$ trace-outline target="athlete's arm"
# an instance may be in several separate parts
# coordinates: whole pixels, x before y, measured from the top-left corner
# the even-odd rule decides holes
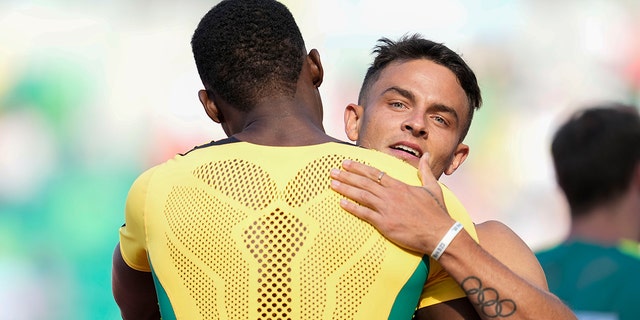
[[[120,243],[115,248],[113,255],[112,276],[112,287],[114,298],[120,309],[123,320],[136,319],[145,320],[160,319],[160,313],[152,276],[150,272],[139,271],[132,268],[127,265],[122,256],[120,249]]]
[[[540,288],[548,291],[548,286],[544,272],[535,255],[524,241],[513,231],[509,227],[498,221],[487,221],[476,225],[476,231],[482,248],[516,274]]]
[[[456,236],[440,258],[438,263],[462,286],[481,319],[576,319],[574,314],[556,297],[547,291],[546,279],[534,255],[521,239],[506,227],[488,224],[478,229],[481,243],[486,242],[491,252],[484,250],[464,229]],[[355,162],[346,163],[340,172],[332,171],[332,186],[336,191],[360,204],[342,200],[341,205],[349,212],[370,223],[389,239],[410,250],[430,255],[454,221],[444,209],[442,191],[427,165],[423,165],[421,160],[420,172],[423,180],[423,187],[411,186],[385,175],[381,183],[376,183],[380,170]]]

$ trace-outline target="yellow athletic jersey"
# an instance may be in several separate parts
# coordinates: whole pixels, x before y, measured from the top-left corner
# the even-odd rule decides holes
[[[388,175],[414,185],[419,185],[416,169],[386,154],[345,144],[335,143],[296,147],[270,147],[229,140],[200,147],[148,170],[135,181],[129,193],[126,206],[126,222],[119,232],[122,257],[131,268],[153,273],[163,319],[410,319],[418,305],[423,306],[464,296],[463,291],[434,261],[394,245],[379,234],[372,226],[343,210],[338,204],[342,196],[330,189],[330,168],[338,168],[344,159],[356,160],[384,170]],[[464,209],[448,189],[443,188],[446,204],[451,214],[475,237],[474,226]]]

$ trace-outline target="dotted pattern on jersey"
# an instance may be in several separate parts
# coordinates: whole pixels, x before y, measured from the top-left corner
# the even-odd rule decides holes
[[[211,301],[216,301],[216,287],[214,281],[203,272],[192,262],[181,253],[169,239],[167,239],[168,247],[169,245],[170,255],[178,269],[181,278],[184,284],[189,290],[190,294],[195,302],[202,317],[206,319],[219,319],[219,314],[214,303],[208,303]],[[201,288],[206,288],[207,290],[201,290]]]
[[[199,270],[194,266],[188,266],[184,264],[176,265],[183,278],[194,278],[190,273],[198,273],[197,277],[208,282],[212,281],[206,274],[212,272],[218,275],[227,283],[233,283],[233,285],[224,287],[225,304],[231,308],[226,311],[231,318],[238,319],[246,318],[248,307],[246,293],[249,289],[249,267],[242,257],[242,254],[232,241],[227,241],[234,238],[231,233],[234,226],[247,217],[246,213],[235,210],[228,205],[210,196],[204,191],[183,187],[175,187],[169,196],[165,209],[165,214],[172,232],[178,239],[183,246],[207,266],[211,270]],[[192,296],[201,296],[205,293],[197,292],[199,290],[214,290],[206,284],[200,287],[194,286],[189,288]],[[206,313],[204,309],[199,309],[206,319],[215,319],[214,315]],[[222,287],[218,283],[218,288]]]
[[[370,268],[360,265],[368,262],[365,260],[353,261],[354,257],[371,237],[378,237],[379,244],[385,243],[383,239],[374,228],[367,224],[363,224],[358,218],[342,211],[336,211],[332,204],[338,203],[342,196],[334,192],[325,196],[322,201],[308,208],[305,213],[317,221],[338,222],[336,223],[322,223],[317,226],[321,229],[310,250],[313,254],[303,261],[301,273],[306,274],[312,274],[316,276],[301,278],[301,297],[316,297],[314,303],[304,303],[301,312],[301,318],[310,319],[324,312],[326,307],[324,303],[327,299],[327,294],[331,294],[340,299],[352,299],[348,301],[339,302],[351,305],[359,305],[373,278],[359,282],[352,281],[352,286],[341,288],[349,291],[360,287],[359,296],[348,296],[342,292],[328,293],[326,284],[329,277],[349,263],[355,268],[365,270]],[[335,156],[322,158],[307,166],[298,176],[307,176],[306,181],[311,184],[314,180],[320,186],[330,181],[318,175],[331,169],[340,167],[343,157]],[[372,253],[368,255],[373,265],[380,265],[383,258],[383,247],[375,246]],[[347,319],[352,317],[343,317],[338,310],[334,310],[334,319]],[[287,191],[291,192],[297,188],[293,180],[289,185]],[[367,278],[373,274],[369,273],[361,276]],[[366,163],[365,160],[353,159],[360,162]],[[315,190],[309,186],[308,190]],[[290,194],[289,198],[294,198]]]
[[[338,217],[338,215],[349,215],[345,212],[335,212],[329,204],[337,202],[341,196],[334,194],[321,203],[308,209],[307,213],[315,218],[341,222],[341,224],[319,224],[320,231],[314,242],[310,251],[315,253],[302,263],[302,273],[316,275],[302,279],[302,296],[314,296],[318,302],[323,303],[327,300],[327,293],[336,296],[340,296],[339,292],[329,293],[330,288],[326,287],[327,279],[347,263],[354,263],[353,257],[359,253],[361,249],[371,237],[379,236],[373,227],[361,223],[356,216]],[[326,306],[305,304],[302,310],[302,318],[308,319],[322,313]],[[354,287],[344,288],[348,290],[355,288],[367,288],[367,283],[363,282]],[[379,263],[382,261],[378,260],[373,263]]]
[[[329,188],[331,179],[329,175],[331,168],[339,168],[341,163],[344,158],[337,155],[330,155],[318,159],[310,163],[295,176],[287,185],[285,189],[285,200],[291,207],[299,207],[308,202]]]
[[[273,201],[276,196],[277,186],[266,171],[259,167],[255,164],[244,160],[232,159],[232,160],[216,162],[207,164],[200,167],[193,172],[194,176],[216,189],[226,196],[242,204],[247,207],[257,210],[264,209]]]
[[[257,320],[275,319],[290,320],[298,315],[306,319],[314,319],[326,313],[328,294],[337,299],[333,315],[334,319],[352,318],[357,310],[339,310],[359,307],[381,264],[384,254],[381,237],[370,225],[362,223],[358,218],[336,208],[341,196],[329,189],[329,170],[339,166],[345,156],[333,155],[315,160],[299,171],[284,189],[278,190],[276,183],[264,169],[250,161],[232,160],[207,163],[193,171],[194,177],[204,182],[218,192],[212,193],[194,188],[175,187],[166,203],[165,214],[172,233],[179,239],[174,248],[180,252],[189,251],[183,257],[173,252],[173,259],[192,297],[209,301],[206,306],[199,303],[198,308],[204,318],[212,319],[223,313],[230,319],[247,319],[248,315],[257,312]],[[227,299],[223,302],[230,310],[213,310],[209,299],[217,294]],[[298,218],[304,214],[316,222],[317,233],[311,240],[309,227]],[[234,240],[232,232],[239,223],[248,223],[240,239]],[[257,212],[247,214],[232,208],[238,204]],[[223,295],[221,283],[213,283],[212,273],[225,282]],[[294,263],[302,269],[293,278],[291,268]],[[338,287],[327,288],[328,279],[339,281]],[[182,260],[194,257],[203,263],[194,263]],[[274,208],[274,201],[289,204]],[[205,265],[208,270],[198,270],[196,265]],[[253,257],[254,261],[244,261],[247,256]],[[299,254],[307,246],[304,257]],[[222,194],[219,199],[212,194]],[[301,310],[293,310],[298,304]],[[197,286],[193,281],[202,281]],[[253,295],[250,288],[256,288]]]
[[[257,280],[259,284],[257,299],[259,319],[291,319],[293,281],[291,277],[291,263],[300,249],[306,242],[307,227],[298,219],[292,215],[277,209],[270,214],[266,215],[255,221],[244,233],[246,247],[257,261],[259,278]]]
[[[337,287],[339,293],[337,296],[337,304],[334,310],[333,319],[352,319],[360,308],[362,299],[367,293],[367,291],[361,290],[354,290],[351,288],[367,288],[371,286],[379,273],[381,268],[380,264],[384,258],[385,250],[383,243],[384,239],[380,238],[375,244],[350,270],[340,277],[339,283]]]

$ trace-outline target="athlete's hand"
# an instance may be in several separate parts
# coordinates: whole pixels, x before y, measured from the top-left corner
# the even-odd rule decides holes
[[[424,254],[430,254],[437,244],[439,240],[447,231],[453,223],[453,219],[449,217],[444,202],[441,188],[428,166],[428,156],[426,152],[420,159],[419,170],[422,186],[411,186],[383,173],[379,169],[346,159],[342,165],[343,170],[331,169],[331,188],[351,200],[341,199],[340,205],[350,213],[370,223],[386,237],[400,246],[410,250]]]

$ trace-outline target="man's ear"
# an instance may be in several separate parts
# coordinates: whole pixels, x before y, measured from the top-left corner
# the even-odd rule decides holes
[[[459,143],[456,148],[452,157],[451,163],[449,165],[444,171],[445,175],[450,175],[454,173],[457,169],[466,159],[469,153],[469,149],[468,145],[461,143]]]
[[[204,108],[206,113],[214,122],[219,123],[224,123],[224,118],[222,114],[217,107],[213,100],[209,98],[209,96],[206,90],[203,89],[198,91],[199,99]]]
[[[315,49],[312,49],[307,56],[307,63],[309,63],[310,69],[315,87],[319,88],[323,81],[324,74],[322,65],[319,52]]]
[[[364,107],[351,103],[345,109],[344,114],[344,118],[345,132],[348,138],[352,141],[357,142],[359,135],[359,131],[361,124],[362,119],[364,112]]]

